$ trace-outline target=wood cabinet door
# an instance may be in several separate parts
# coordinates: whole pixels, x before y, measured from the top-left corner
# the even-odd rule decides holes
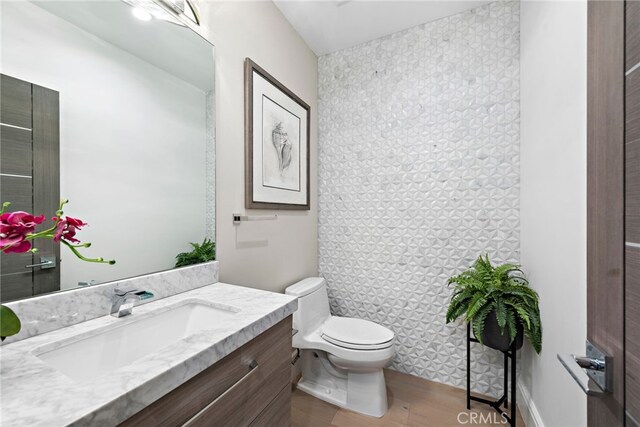
[[[58,208],[60,199],[59,186],[59,96],[58,92],[5,75],[0,76],[0,202],[12,202],[9,211],[21,210],[37,215],[44,214],[48,217],[52,216]],[[58,290],[60,286],[59,257],[59,244],[47,239],[41,239],[33,244],[39,251],[35,254],[0,254],[0,300],[4,302]],[[41,262],[43,257],[54,257],[56,261],[56,268],[27,267]]]

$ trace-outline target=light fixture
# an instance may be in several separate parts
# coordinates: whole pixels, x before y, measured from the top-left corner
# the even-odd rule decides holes
[[[137,18],[143,21],[150,21],[152,18],[152,16],[148,11],[141,7],[134,7],[132,10],[133,15]]]
[[[191,24],[200,25],[200,14],[197,0],[121,0],[133,8],[133,13],[139,20],[148,21],[153,18],[182,26],[187,26],[187,23]]]

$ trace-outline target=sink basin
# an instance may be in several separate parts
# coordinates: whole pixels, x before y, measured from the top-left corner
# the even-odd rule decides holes
[[[60,372],[79,382],[87,382],[114,371],[137,360],[154,353],[191,335],[207,330],[213,329],[222,321],[231,319],[241,310],[234,307],[195,301],[184,301],[178,304],[140,315],[140,319],[135,319],[136,314],[135,309],[130,319],[122,319],[123,325],[116,324],[105,327],[80,340],[69,339],[68,342],[54,344],[56,348],[51,350],[41,349],[34,352],[36,356]]]

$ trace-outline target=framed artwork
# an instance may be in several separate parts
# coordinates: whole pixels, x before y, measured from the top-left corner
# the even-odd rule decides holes
[[[245,208],[250,209],[269,209],[310,210],[309,152],[310,108],[307,104],[249,58],[245,58]]]

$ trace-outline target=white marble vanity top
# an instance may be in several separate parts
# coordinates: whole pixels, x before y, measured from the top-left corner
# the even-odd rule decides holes
[[[295,297],[222,283],[216,283],[136,307],[130,316],[116,318],[108,315],[9,344],[0,347],[0,424],[8,426],[113,426],[121,422],[213,364],[297,310],[297,301]],[[222,320],[211,328],[195,334],[88,383],[77,382],[51,367],[35,355],[44,348],[49,350],[75,339],[79,340],[111,325],[118,325],[148,316],[155,310],[193,299],[229,305],[241,309],[232,319]],[[84,361],[79,359],[75,362],[79,365]]]

